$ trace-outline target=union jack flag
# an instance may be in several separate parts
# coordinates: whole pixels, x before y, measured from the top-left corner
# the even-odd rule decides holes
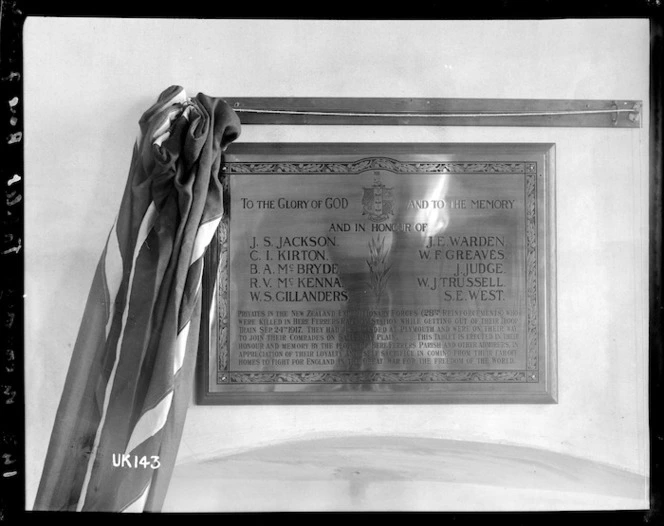
[[[156,103],[143,114],[121,206],[96,269],[56,417],[35,505],[35,510],[159,512],[164,499],[176,457],[191,391],[202,307],[201,289],[204,255],[223,215],[222,186],[219,176],[224,149],[240,135],[240,119],[224,101],[201,94],[191,99],[180,86],[172,86],[163,92]]]

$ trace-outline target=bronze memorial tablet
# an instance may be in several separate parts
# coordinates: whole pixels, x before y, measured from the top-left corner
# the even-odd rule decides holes
[[[553,144],[236,144],[227,152],[223,175],[226,187],[225,218],[208,255],[211,269],[218,263],[219,273],[205,278],[204,304],[212,304],[201,335],[201,402],[223,404],[287,403],[547,403],[556,402],[555,311],[555,242]]]

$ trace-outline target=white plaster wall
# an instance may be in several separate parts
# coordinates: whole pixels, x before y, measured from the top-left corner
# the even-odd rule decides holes
[[[557,203],[559,404],[553,405],[294,406],[190,407],[178,461],[184,462],[296,438],[359,435],[418,436],[524,445],[601,461],[641,475],[648,472],[647,400],[648,112],[648,22],[643,20],[475,21],[408,22],[404,21],[205,21],[30,18],[25,27],[25,216],[27,505],[32,506],[56,410],[95,266],[118,208],[126,178],[138,118],[162,90],[172,84],[218,96],[297,96],[640,99],[646,101],[644,129],[385,127],[244,127],[240,141],[328,141],[553,142],[557,144]]]

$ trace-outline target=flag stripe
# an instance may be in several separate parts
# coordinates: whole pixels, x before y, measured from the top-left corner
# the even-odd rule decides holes
[[[125,453],[129,453],[146,440],[158,432],[162,428],[166,421],[170,409],[174,391],[170,390],[166,395],[155,407],[145,412],[135,426],[128,444]]]
[[[204,262],[204,258],[200,258],[190,265],[185,282],[184,290],[181,302],[178,325],[179,331],[183,328],[185,324],[189,322],[194,307],[199,290],[202,278]]]
[[[164,118],[161,125],[153,132],[152,137],[153,144],[160,146],[170,135],[170,131],[169,131],[174,120],[181,112],[179,108],[169,112]]]
[[[218,227],[221,217],[218,217],[201,225],[198,230],[195,240],[191,258],[191,263],[193,263],[204,255],[205,251]]]
[[[163,104],[164,108],[171,105],[178,104],[186,102],[188,98],[184,89],[180,88],[176,92],[172,98]]]
[[[149,482],[143,491],[134,502],[130,503],[127,507],[122,510],[123,513],[140,513],[144,511],[144,506],[148,496],[151,483]]]
[[[183,363],[186,350],[189,331],[191,323],[190,320],[183,328],[178,335],[176,340],[174,356],[173,361],[173,374],[175,375],[180,369]]]
[[[161,146],[163,142],[167,140],[170,136],[170,132],[167,131],[155,139],[153,142],[154,145]]]
[[[108,336],[114,316],[114,304],[122,281],[123,273],[123,263],[117,237],[117,219],[113,227],[107,243],[106,252],[104,263],[104,275],[108,297],[108,301],[109,315],[106,327],[106,338]]]
[[[120,358],[120,350],[129,309],[130,292],[132,288],[135,268],[135,263],[141,248],[157,217],[156,207],[151,203],[143,218],[140,226],[132,263],[132,267],[127,288],[128,292],[126,296],[122,322],[122,327],[116,348],[115,359],[106,387],[104,400],[101,418],[96,431],[92,450],[88,461],[86,473],[77,507],[77,511],[82,510],[87,494],[88,488],[93,466],[95,461],[105,421],[112,389]]]

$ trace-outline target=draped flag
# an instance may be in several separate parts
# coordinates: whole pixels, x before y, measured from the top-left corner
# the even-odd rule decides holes
[[[95,511],[160,511],[174,465],[191,393],[201,314],[201,290],[204,255],[223,215],[222,184],[219,177],[223,150],[240,135],[240,119],[224,101],[200,94],[189,99],[182,88],[174,85],[163,92],[156,103],[140,117],[140,134],[135,146],[128,179],[119,212],[97,266],[60,401],[34,508],[38,510]]]

